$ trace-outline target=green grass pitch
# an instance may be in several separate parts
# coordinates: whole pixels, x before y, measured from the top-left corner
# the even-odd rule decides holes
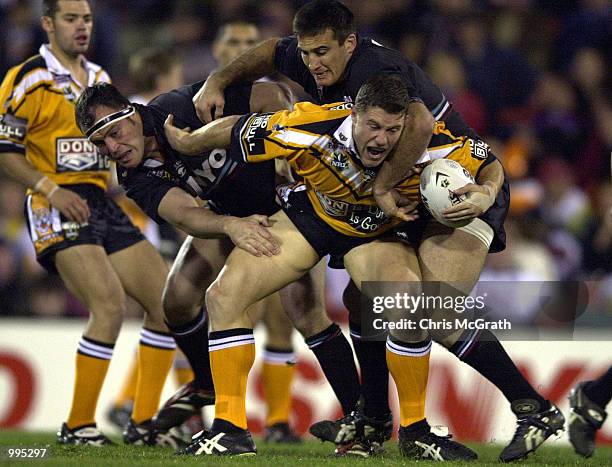
[[[29,465],[76,466],[82,467],[97,466],[133,466],[206,465],[283,466],[299,465],[309,467],[338,465],[377,466],[413,465],[418,464],[429,466],[434,464],[428,461],[410,462],[400,457],[396,443],[392,441],[386,443],[387,453],[383,456],[369,459],[347,458],[335,458],[332,454],[332,444],[309,440],[299,445],[287,446],[271,445],[258,440],[258,455],[254,457],[238,458],[219,457],[211,458],[175,456],[171,450],[119,445],[103,448],[68,447],[56,445],[54,433],[37,433],[10,431],[0,431],[0,465],[12,465],[16,466]],[[549,440],[544,446],[518,465],[527,466],[561,465],[568,466],[612,466],[612,448],[599,448],[594,457],[586,460],[575,454],[571,448]],[[478,453],[480,459],[469,464],[473,465],[499,465],[497,458],[502,446],[488,444],[471,445]],[[9,459],[7,449],[16,447],[25,448],[47,448],[45,459]],[[463,465],[468,463],[450,462],[442,464],[448,466]]]

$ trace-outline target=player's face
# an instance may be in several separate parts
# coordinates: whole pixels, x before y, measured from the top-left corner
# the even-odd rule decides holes
[[[87,52],[89,45],[92,31],[93,23],[92,15],[89,2],[85,0],[59,0],[58,5],[59,9],[56,13],[53,18],[43,17],[43,27],[48,34],[52,43],[58,47],[65,55],[74,56]]]
[[[323,33],[312,36],[298,36],[298,47],[303,61],[313,76],[318,86],[330,86],[336,83],[340,79],[343,74],[347,64],[356,46],[356,36],[353,34],[349,35],[341,45],[335,37],[332,30],[328,28]]]
[[[107,127],[92,135],[90,139],[93,144],[97,147],[101,154],[106,156],[121,166],[129,168],[135,167],[139,165],[143,159],[144,153],[144,137],[142,129],[142,124],[133,116],[118,121],[114,124]],[[105,106],[98,106],[95,112],[95,122],[119,110],[110,108]]]
[[[224,30],[223,34],[215,43],[213,47],[213,53],[215,58],[221,66],[224,66],[237,56],[259,42],[259,33],[258,29],[255,25],[245,24],[236,24],[232,25],[227,25]]]
[[[379,107],[370,107],[366,111],[360,112],[353,110],[353,135],[356,149],[360,157],[363,164],[367,167],[375,167],[381,164],[384,160],[394,148],[399,140],[404,125],[405,113],[395,114],[389,113]]]

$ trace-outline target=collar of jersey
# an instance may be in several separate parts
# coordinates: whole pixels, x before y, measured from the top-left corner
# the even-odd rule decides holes
[[[335,139],[337,141],[358,157],[359,156],[356,150],[352,131],[353,123],[352,119],[352,115],[348,115],[334,133],[333,136]]]
[[[47,68],[52,74],[59,75],[64,75],[72,77],[70,71],[62,65],[52,52],[48,44],[42,44],[38,51],[45,61]],[[92,72],[97,73],[100,69],[100,67],[88,61],[82,54],[80,57],[84,67],[87,71],[88,75]],[[90,83],[82,83],[87,87]]]

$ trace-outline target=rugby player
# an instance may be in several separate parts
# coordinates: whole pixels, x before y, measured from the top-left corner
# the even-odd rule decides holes
[[[267,409],[265,419],[265,440],[269,442],[296,442],[300,440],[288,425],[291,406],[291,389],[296,361],[292,342],[293,326],[283,308],[277,305],[268,307],[263,311],[262,322],[266,330],[266,340],[264,347],[262,370],[262,378],[264,397]],[[212,46],[213,55],[219,66],[225,66],[234,58],[260,41],[260,31],[256,24],[243,20],[233,20],[220,26]],[[294,287],[281,295],[284,308],[324,307],[324,264],[318,268],[318,275],[314,272],[303,280],[300,287]],[[288,178],[289,171],[275,160],[278,177]],[[298,303],[294,303],[293,298],[298,299]],[[284,84],[279,84],[284,89]],[[307,304],[302,303],[305,299]]]
[[[590,457],[594,454],[596,433],[603,425],[607,417],[605,408],[612,399],[612,366],[596,380],[582,382],[573,388],[569,396],[570,406],[570,412],[568,424],[569,438],[576,452],[584,457]]]
[[[238,57],[227,66],[213,73],[199,92],[194,102],[201,118],[206,122],[222,114],[224,103],[221,92],[225,86],[237,80],[253,79],[273,71],[279,71],[300,84],[318,102],[353,101],[360,86],[370,77],[381,72],[401,76],[410,95],[407,123],[393,156],[383,163],[374,181],[373,196],[386,214],[406,219],[404,209],[396,205],[397,194],[392,186],[404,179],[430,142],[434,121],[442,121],[449,133],[472,140],[473,152],[485,160],[492,154],[488,146],[465,123],[440,90],[417,65],[396,51],[384,47],[369,38],[357,35],[352,12],[341,3],[333,0],[315,0],[304,5],[294,16],[294,36],[269,39]],[[469,200],[456,206],[448,213],[449,219],[455,220],[475,217],[475,221],[464,228],[450,229],[425,218],[408,224],[397,232],[415,246],[423,282],[430,283],[462,284],[462,293],[468,293],[477,281],[488,253],[499,251],[506,245],[503,224],[508,208],[508,185],[501,171],[495,182],[504,185],[498,194],[489,184],[469,185],[456,193],[469,195]],[[536,392],[522,376],[492,333],[471,331],[464,335],[440,336],[454,354],[492,381],[505,395],[518,419],[515,436],[499,457],[503,460],[513,460],[526,456],[563,425],[563,415]],[[429,354],[418,355],[378,342],[367,342],[359,338],[361,330],[355,309],[350,319],[351,331],[363,377],[362,391],[367,402],[364,409],[370,425],[381,431],[381,423],[389,419],[387,394],[381,386],[387,379],[386,359],[399,366],[415,368],[415,374],[403,376],[407,380],[413,378],[426,386],[428,369],[415,361]],[[415,409],[401,421],[402,427],[410,426],[424,420],[425,390],[405,394],[406,403]],[[340,420],[331,430],[315,431],[316,435],[332,440],[347,420]],[[355,286],[350,284],[345,294],[347,307],[360,301],[354,297]],[[398,387],[408,387],[401,383],[396,380]]]
[[[109,76],[101,67],[85,59],[92,32],[92,14],[88,0],[44,0],[41,23],[50,43],[42,45],[38,54],[10,70],[0,88],[0,169],[27,187],[26,216],[38,261],[50,272],[59,274],[68,290],[86,306],[90,313],[89,321],[78,345],[74,386],[70,411],[57,436],[58,442],[65,444],[107,445],[112,442],[97,429],[95,417],[96,406],[122,322],[128,293],[146,310],[138,352],[139,379],[137,384],[132,418],[123,437],[127,443],[141,442],[140,429],[145,429],[158,408],[160,395],[174,354],[175,344],[164,323],[160,293],[168,271],[163,259],[114,202],[105,196],[109,174],[109,161],[85,139],[74,121],[75,100],[88,85],[109,81]],[[161,435],[152,442],[163,443],[165,438]]]
[[[204,292],[223,266],[225,259],[235,244],[250,255],[271,256],[278,254],[279,245],[273,241],[267,230],[267,216],[279,210],[275,200],[275,173],[273,161],[253,166],[239,164],[227,157],[225,149],[213,149],[202,152],[196,157],[185,158],[170,147],[164,135],[163,124],[168,113],[176,114],[179,125],[194,128],[201,126],[191,102],[201,82],[159,96],[146,106],[131,104],[112,85],[102,84],[88,88],[77,102],[76,121],[96,146],[119,164],[118,177],[127,194],[156,222],[168,222],[193,236],[185,241],[173,266],[164,291],[164,309],[169,328],[194,369],[196,380],[176,394],[157,415],[156,422],[163,430],[179,424],[196,409],[215,400],[208,353],[208,321],[203,307]],[[322,306],[312,306],[305,302],[306,309],[291,310],[292,320],[315,355],[347,414],[354,409],[359,397],[359,381],[350,345],[337,326],[328,319]],[[228,111],[243,113],[251,109],[263,111],[287,107],[286,96],[277,84],[259,82],[234,86],[227,88]],[[271,297],[262,307],[279,306],[278,297]],[[206,200],[210,209],[198,206],[195,198]],[[255,323],[258,318],[255,308],[250,310],[250,319]],[[237,387],[247,381],[234,380]]]
[[[185,154],[195,154],[211,147],[229,147],[228,156],[236,161],[259,162],[278,157],[285,158],[304,182],[281,190],[284,211],[274,215],[270,231],[283,247],[279,254],[269,258],[251,258],[236,250],[230,255],[221,273],[208,290],[206,300],[211,319],[210,345],[217,398],[214,422],[211,431],[201,435],[185,451],[197,454],[253,454],[256,450],[246,426],[244,391],[239,395],[234,381],[246,379],[252,363],[252,333],[246,311],[250,305],[304,274],[324,256],[330,254],[330,267],[345,267],[358,286],[365,280],[402,281],[419,281],[418,266],[413,252],[393,237],[372,242],[401,223],[400,219],[387,217],[376,205],[371,195],[371,183],[378,167],[395,146],[402,132],[409,99],[404,83],[395,76],[382,74],[373,78],[361,88],[353,111],[350,104],[340,103],[320,107],[309,103],[298,103],[292,112],[226,117],[191,133],[175,128],[170,116],[165,126],[171,144]],[[450,459],[473,459],[477,455],[463,445],[427,431],[409,442],[416,448],[425,441],[440,447]],[[475,173],[484,161],[472,157],[467,146],[452,154]],[[405,180],[400,187],[403,194],[417,201],[419,177]],[[249,280],[252,286],[239,295],[230,292],[234,286]],[[435,132],[452,139],[440,124]]]
[[[182,59],[174,52],[161,48],[152,47],[139,50],[130,57],[129,66],[130,79],[138,94],[127,97],[132,102],[144,104],[158,95],[171,90],[184,84]],[[180,234],[171,226],[159,226],[148,218],[124,193],[122,189],[116,186],[116,179],[110,189],[115,201],[124,211],[169,264],[174,260],[181,242]],[[106,413],[106,418],[117,427],[123,430],[131,415],[138,376],[137,354],[136,353],[120,389]],[[194,379],[192,370],[187,360],[179,349],[176,353],[173,363],[173,373],[174,379],[179,387]],[[195,433],[202,429],[202,417],[195,417],[187,424],[190,432]]]

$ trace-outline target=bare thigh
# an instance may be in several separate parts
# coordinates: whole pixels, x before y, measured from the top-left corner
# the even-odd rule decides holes
[[[140,303],[146,312],[145,325],[149,329],[166,332],[168,331],[163,319],[162,302],[162,293],[168,272],[168,267],[159,253],[146,239],[129,247],[116,252],[109,256],[110,261],[120,280],[126,293]]]
[[[378,240],[358,247],[350,251],[345,257],[344,262],[348,273],[352,280],[362,293],[368,293],[370,299],[374,301],[381,297],[394,297],[398,294],[411,296],[420,294],[420,273],[415,251],[410,247],[397,241]],[[402,319],[415,317],[410,310],[402,306],[392,307],[385,308],[384,314],[390,322],[398,322]],[[418,329],[412,330],[405,329],[403,330],[391,330],[391,335],[401,340],[411,342],[423,339],[424,333]],[[362,329],[364,324],[371,323],[372,318],[377,316],[370,310],[362,310],[362,323]],[[366,290],[364,282],[377,282],[376,286],[371,286]]]
[[[284,212],[280,211],[271,217],[273,221],[270,231],[280,245],[281,249],[280,253],[272,257],[255,257],[240,249],[233,250],[221,272],[208,290],[206,296],[206,303],[211,322],[211,329],[215,331],[243,327],[253,327],[253,322],[246,312],[248,308],[263,298],[279,290],[286,285],[300,278],[319,261],[319,256],[289,219]]]
[[[454,297],[469,294],[479,279],[489,249],[476,237],[460,230],[452,229],[442,229],[438,227],[434,227],[425,231],[424,239],[418,249],[418,258],[423,280],[426,285],[428,294]],[[433,338],[441,343],[455,342],[460,332],[449,333],[432,331]],[[439,319],[453,319],[457,316],[454,311],[444,310],[439,310],[433,317]]]
[[[126,296],[120,280],[103,248],[97,245],[78,245],[57,252],[55,256],[55,265],[67,289],[85,305],[91,314],[84,335],[95,340],[107,343],[114,343],[119,333],[126,305]]]

